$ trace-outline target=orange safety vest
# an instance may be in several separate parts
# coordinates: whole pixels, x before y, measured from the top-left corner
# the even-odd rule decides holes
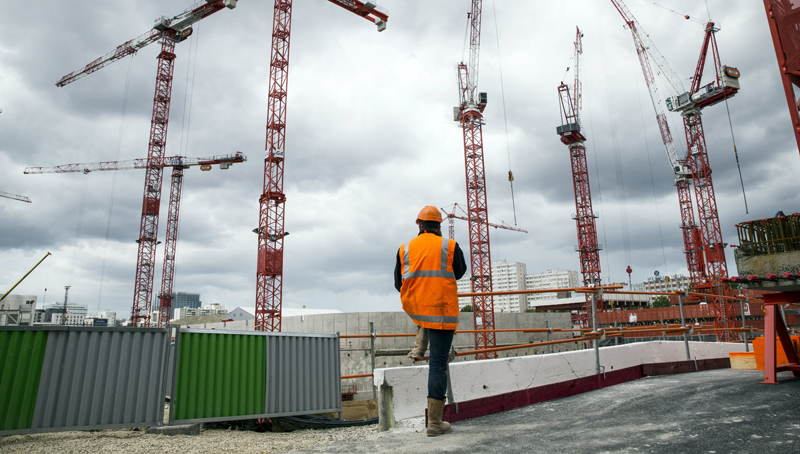
[[[453,269],[453,264],[456,242],[430,233],[423,233],[399,248],[399,255],[402,260],[402,276],[401,299],[404,311],[421,327],[442,330],[456,330],[458,322],[459,312],[456,281]]]

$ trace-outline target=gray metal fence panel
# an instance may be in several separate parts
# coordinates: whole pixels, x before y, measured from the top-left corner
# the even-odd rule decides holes
[[[282,333],[281,335],[272,335],[267,337],[267,372],[266,413],[273,416],[317,413],[337,411],[341,409],[340,365],[339,340],[338,336]]]
[[[145,427],[159,424],[163,417],[164,403],[164,367],[170,336],[166,329],[154,328],[93,328],[70,327],[50,331],[47,345],[32,427],[32,431],[122,427]]]

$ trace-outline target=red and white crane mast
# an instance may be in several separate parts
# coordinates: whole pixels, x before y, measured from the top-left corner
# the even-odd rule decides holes
[[[163,158],[166,144],[175,56],[174,52],[175,44],[184,40],[192,33],[191,25],[225,8],[234,9],[238,0],[205,0],[197,3],[182,13],[170,19],[163,16],[157,19],[151,30],[119,46],[115,49],[85,66],[63,77],[55,85],[62,87],[131,54],[152,43],[161,40],[162,48],[157,58],[158,62],[148,152],[138,247],[138,253],[131,318],[131,326],[150,326],[153,279],[154,274],[163,169],[160,163]]]
[[[659,123],[664,138],[666,121],[660,108],[660,102],[646,57],[651,55],[676,94],[666,100],[667,110],[680,112],[683,118],[688,154],[684,159],[673,159],[668,146],[668,155],[676,175],[683,225],[687,262],[693,287],[699,290],[703,289],[714,295],[721,295],[724,290],[719,280],[727,277],[727,267],[713,184],[701,116],[702,109],[734,96],[739,89],[739,73],[736,69],[721,65],[714,33],[718,30],[713,22],[708,22],[705,31],[705,37],[690,91],[684,90],[680,79],[670,68],[621,0],[611,0],[631,29]],[[732,312],[724,299],[714,298],[715,326],[722,329],[732,326]],[[702,77],[709,48],[712,52],[716,74],[716,80],[702,87]],[[693,183],[699,218],[699,227],[694,224],[694,214],[691,208],[691,197],[688,187],[690,177]],[[731,340],[731,334],[722,331],[718,336],[723,340]],[[692,225],[686,224],[690,218]]]
[[[705,37],[693,78],[690,91],[667,99],[668,110],[680,112],[683,118],[688,153],[687,157],[691,168],[700,222],[700,241],[705,259],[706,281],[695,287],[699,290],[704,290],[713,295],[721,295],[725,292],[720,280],[729,277],[721,229],[701,115],[704,108],[714,105],[734,96],[740,88],[738,79],[740,75],[738,70],[721,64],[715,34],[718,29],[713,22],[707,22],[705,29]],[[733,315],[731,303],[721,298],[714,298],[715,328],[727,328],[733,326]],[[713,81],[705,85],[701,84],[709,50],[711,51],[715,72]],[[725,341],[733,340],[730,332],[720,332],[719,337]]]
[[[289,234],[284,231],[284,214],[285,210],[284,177],[285,140],[290,41],[291,27],[292,0],[275,0],[274,7],[265,149],[263,191],[259,199],[259,225],[254,231],[258,236],[258,248],[256,278],[255,329],[262,331],[281,331],[281,326],[284,237]],[[375,23],[380,31],[384,30],[389,16],[370,1],[365,3],[355,0],[328,0]]]
[[[582,91],[580,77],[580,58],[582,54],[582,33],[576,26],[574,91],[571,97],[568,85],[562,82],[558,88],[561,111],[561,125],[556,129],[561,141],[569,147],[576,211],[573,217],[576,223],[578,242],[576,249],[579,255],[583,285],[589,287],[601,284],[601,269],[599,252],[602,248],[597,242],[596,215],[593,210],[585,143],[586,139],[581,130],[580,111],[582,100]],[[580,317],[581,325],[592,326],[590,304],[590,296],[586,294],[586,317]],[[602,300],[597,306],[602,309]]]
[[[461,61],[458,66],[460,105],[454,109],[455,119],[460,125],[463,131],[467,201],[469,228],[472,293],[492,292],[491,257],[490,246],[482,132],[483,118],[482,114],[486,105],[486,93],[477,93],[482,0],[472,0],[468,16],[470,33],[470,56],[468,65]],[[495,326],[493,300],[491,295],[473,297],[473,316],[476,329],[493,330]],[[491,348],[496,345],[495,333],[490,332],[475,333],[475,346],[477,350]],[[477,354],[478,359],[495,358],[496,354]]]
[[[212,165],[219,165],[221,169],[227,169],[234,163],[238,163],[246,161],[245,155],[239,151],[232,155],[223,155],[201,158],[190,158],[179,156],[168,157],[163,159],[160,166],[173,168],[169,202],[161,290],[158,308],[159,314],[157,322],[160,328],[170,321],[174,278],[176,248],[178,232],[183,173],[184,169],[193,166],[200,166],[202,170],[210,170]],[[64,173],[81,172],[85,174],[95,171],[110,171],[136,169],[148,169],[148,159],[135,159],[137,160],[70,164],[51,167],[26,167],[24,174]]]

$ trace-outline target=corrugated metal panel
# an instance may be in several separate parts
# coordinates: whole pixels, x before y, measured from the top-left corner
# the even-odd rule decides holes
[[[334,335],[245,332],[224,332],[208,330],[189,329],[180,331],[178,345],[178,360],[172,420],[180,422],[242,419],[246,417],[265,417],[332,412],[341,410],[339,339]]]
[[[193,330],[182,330],[179,335],[177,372],[173,416],[174,420],[188,420],[259,415],[264,414],[265,386],[265,336],[251,334],[234,334]]]
[[[0,431],[26,429],[31,427],[47,342],[47,332],[5,328],[0,330]]]
[[[50,331],[32,428],[38,429],[70,427],[85,428],[104,426],[123,427],[156,425],[163,412],[163,381],[165,357],[169,335],[166,329],[150,328],[71,328]]]
[[[266,413],[274,416],[292,414],[317,413],[337,411],[341,408],[339,340],[337,336],[290,334],[274,334],[267,337],[267,392]]]

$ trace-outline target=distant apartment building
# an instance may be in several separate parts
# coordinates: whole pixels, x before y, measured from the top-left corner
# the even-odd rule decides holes
[[[228,312],[225,307],[221,305],[216,303],[212,303],[212,304],[204,306],[198,311],[198,315],[204,315],[227,314]]]
[[[508,263],[504,261],[497,261],[492,263],[492,276],[493,290],[499,292],[503,291],[526,290],[526,264],[518,262]],[[493,297],[493,301],[495,312],[525,312],[527,309],[527,294],[521,294],[519,295],[499,295]]]
[[[525,288],[529,290],[538,290],[566,288],[574,288],[579,286],[580,279],[578,271],[558,270],[549,270],[545,272],[537,274],[530,274],[525,277]],[[554,293],[544,293],[528,294],[528,302],[535,301],[569,297],[574,295],[564,294]]]
[[[115,311],[100,311],[97,315],[98,318],[103,318],[108,320],[108,326],[116,326],[117,322],[117,315]]]
[[[0,303],[0,326],[29,326],[33,324],[35,320],[36,306],[37,297],[33,295],[7,295]]]
[[[224,306],[216,303],[212,303],[201,308],[195,308],[183,307],[173,310],[174,320],[182,319],[189,317],[206,315],[227,314],[228,312]]]
[[[66,320],[62,323],[62,319],[64,319],[64,313],[53,313],[50,323],[53,324],[61,325],[61,324],[73,326],[81,326],[85,325],[87,316],[84,314],[78,314],[67,312],[66,316]]]
[[[66,305],[66,311],[75,314],[85,315],[84,316],[88,315],[88,305],[78,304],[79,303],[68,302]],[[65,307],[64,303],[55,302],[51,303],[48,303],[43,306],[43,310],[54,309],[59,309],[63,314],[63,310]]]
[[[670,292],[678,290],[688,290],[691,285],[691,280],[689,276],[676,274],[669,276],[660,276],[648,278],[649,279],[641,284],[644,292]],[[650,296],[650,301],[658,297],[656,296]]]
[[[579,273],[575,271],[553,270],[538,274],[527,274],[527,267],[525,263],[517,262],[495,261],[492,265],[492,282],[494,291],[505,291],[543,289],[572,288],[577,287],[579,283]],[[495,312],[524,312],[531,306],[533,301],[550,300],[558,298],[566,298],[575,295],[554,293],[511,295],[504,295],[494,296],[493,301]],[[471,293],[471,276],[466,275],[456,283],[458,283],[458,293]],[[472,297],[462,297],[458,299],[460,308],[472,304]]]

